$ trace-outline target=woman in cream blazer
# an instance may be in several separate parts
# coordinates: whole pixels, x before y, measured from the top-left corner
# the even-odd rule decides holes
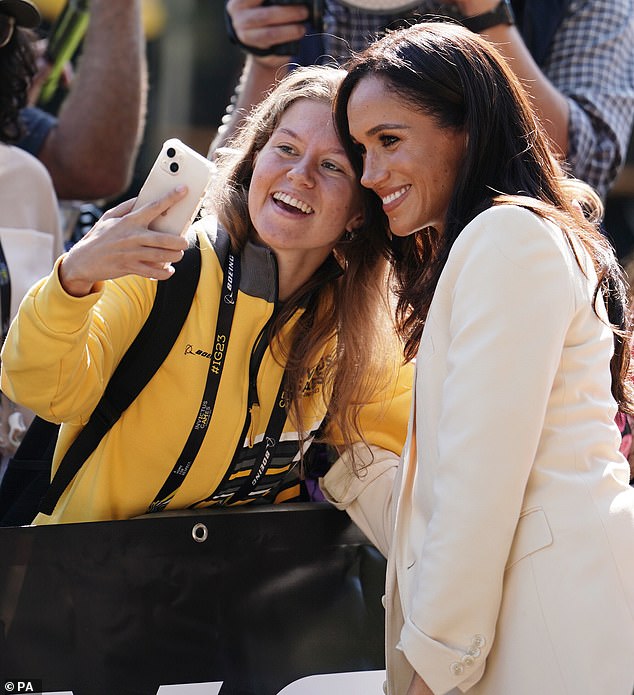
[[[393,695],[631,695],[634,684],[634,490],[629,485],[629,466],[618,450],[617,404],[630,409],[628,333],[618,334],[611,322],[625,327],[625,289],[610,247],[583,214],[599,204],[586,186],[565,178],[542,135],[522,89],[494,49],[476,35],[454,25],[422,24],[388,35],[351,62],[336,105],[338,128],[363,156],[363,183],[378,193],[396,239],[394,265],[399,294],[397,320],[409,357],[417,354],[415,393],[407,442],[399,465],[393,456],[365,450],[369,465],[357,473],[339,461],[322,480],[326,495],[349,514],[388,557],[386,589],[386,692]]]

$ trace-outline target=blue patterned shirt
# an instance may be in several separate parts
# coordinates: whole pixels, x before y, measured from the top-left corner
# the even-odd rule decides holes
[[[574,175],[592,185],[603,197],[608,192],[624,162],[634,118],[634,0],[571,0],[543,62],[540,66],[544,74],[568,100],[570,109],[568,162]],[[439,6],[431,0],[422,3],[414,10],[390,15],[371,13],[346,7],[336,0],[325,0],[323,49],[326,56],[342,63],[351,51],[361,51],[369,41],[391,26],[399,26],[398,21],[436,12]]]

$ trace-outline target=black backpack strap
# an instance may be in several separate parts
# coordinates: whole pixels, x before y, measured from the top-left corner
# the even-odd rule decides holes
[[[48,515],[52,513],[60,497],[71,482],[85,461],[95,449],[103,437],[140,393],[164,361],[174,344],[188,315],[199,282],[201,263],[200,250],[196,242],[187,249],[182,260],[174,265],[175,273],[169,280],[158,282],[156,297],[151,311],[143,326],[116,368],[100,400],[87,423],[73,442],[64,456],[39,507],[39,511]]]
[[[0,484],[0,526],[21,526],[31,524],[37,512],[39,503],[50,485],[51,464],[60,425],[56,425],[35,415],[13,457],[9,460],[7,468]]]

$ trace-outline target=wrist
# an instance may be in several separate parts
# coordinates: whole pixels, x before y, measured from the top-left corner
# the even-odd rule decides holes
[[[483,14],[491,11],[495,9],[499,2],[499,0],[459,0],[453,3],[457,8],[461,14],[467,17]]]
[[[225,5],[224,15],[226,32],[230,42],[237,46],[243,51],[251,56],[256,56],[262,59],[275,58],[281,56],[286,56],[285,61],[276,64],[278,65],[288,61],[288,57],[296,53],[299,48],[299,42],[295,41],[271,46],[267,48],[262,48],[246,44],[239,39],[230,15]],[[266,64],[270,64],[271,61],[266,60]]]
[[[476,33],[481,33],[493,27],[502,25],[511,26],[515,24],[515,19],[512,7],[509,0],[500,0],[491,8],[485,11],[481,11],[476,14],[465,12],[462,16],[458,18],[460,22],[470,30]]]
[[[279,68],[289,63],[289,56],[284,57],[275,55],[257,56],[254,54],[247,54],[247,62],[250,63],[252,71],[256,71],[271,78],[271,82],[274,82]]]
[[[74,275],[72,258],[69,263],[69,255],[67,254],[59,264],[57,269],[58,277],[61,287],[66,293],[74,297],[83,297],[92,293],[94,285],[93,282]]]

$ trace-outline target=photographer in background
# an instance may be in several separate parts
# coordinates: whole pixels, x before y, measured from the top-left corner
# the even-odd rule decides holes
[[[236,102],[230,106],[209,153],[225,144],[247,112],[289,68],[289,63],[342,61],[390,27],[413,22],[429,14],[450,14],[496,44],[528,91],[544,126],[557,149],[567,160],[574,175],[594,186],[604,198],[624,163],[634,115],[634,0],[561,0],[555,3],[545,0],[510,0],[456,0],[452,3],[430,0],[420,3],[403,0],[306,0],[294,5],[268,0],[265,7],[260,0],[226,0],[226,14],[229,33],[246,54],[245,66],[237,89]],[[297,50],[280,55],[274,47],[298,41]],[[306,21],[319,13],[322,26],[312,27]]]
[[[79,68],[57,117],[35,107],[25,108],[21,113],[26,136],[17,144],[41,160],[49,171],[59,199],[94,200],[113,197],[124,192],[129,185],[144,126],[147,89],[144,40],[141,27],[141,0],[90,0],[90,20],[79,63]]]

